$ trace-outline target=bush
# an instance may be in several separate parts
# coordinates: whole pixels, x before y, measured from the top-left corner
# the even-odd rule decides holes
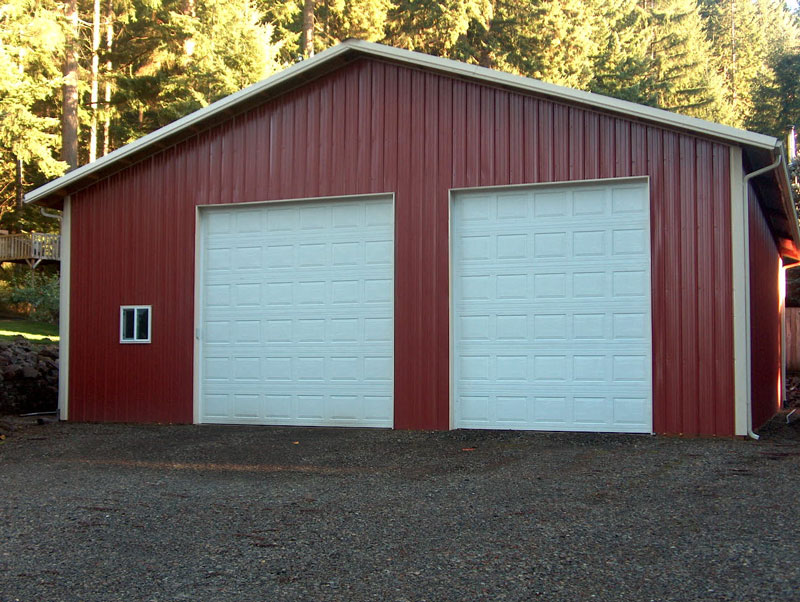
[[[28,306],[30,318],[43,322],[54,324],[58,323],[59,317],[59,274],[34,273],[21,277],[17,277],[12,280],[10,289],[9,300],[12,304]]]

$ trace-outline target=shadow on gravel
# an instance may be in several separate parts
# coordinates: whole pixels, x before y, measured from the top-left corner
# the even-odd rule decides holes
[[[763,440],[778,443],[795,443],[800,444],[800,407],[781,411],[763,427],[757,433]]]

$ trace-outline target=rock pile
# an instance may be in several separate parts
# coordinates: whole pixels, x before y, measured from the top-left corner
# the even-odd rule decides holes
[[[14,414],[31,412],[50,411],[57,409],[58,381],[58,345],[34,344],[23,339],[10,342],[0,342],[0,414]]]

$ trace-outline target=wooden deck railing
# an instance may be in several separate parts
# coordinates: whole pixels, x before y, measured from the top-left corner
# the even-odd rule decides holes
[[[24,234],[0,235],[0,261],[17,261],[24,260],[28,261],[55,260],[60,260],[60,238],[58,234],[32,233]]]

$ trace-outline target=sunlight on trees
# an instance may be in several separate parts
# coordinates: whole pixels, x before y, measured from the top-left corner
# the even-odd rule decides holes
[[[77,144],[77,163],[83,164],[295,62],[307,56],[352,37],[443,56],[783,137],[800,114],[800,25],[797,14],[781,0],[123,0],[6,0],[0,8],[0,225],[20,227],[32,218],[16,207],[23,192],[63,173],[68,166],[59,159],[74,134]],[[77,32],[77,129],[61,128],[64,114],[65,59],[70,52],[70,7],[74,4],[79,18]]]

